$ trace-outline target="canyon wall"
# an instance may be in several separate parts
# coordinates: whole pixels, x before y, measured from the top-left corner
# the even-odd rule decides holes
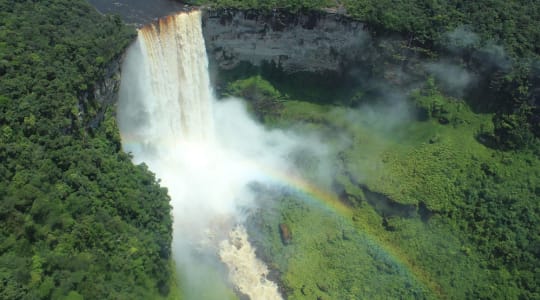
[[[254,10],[218,9],[216,10],[206,10],[203,19],[203,32],[210,62],[220,70],[231,70],[243,63],[258,67],[263,65],[288,74],[302,72],[334,74],[330,76],[344,78],[359,77],[364,81],[375,78],[382,79],[393,85],[401,87],[409,86],[426,74],[421,64],[425,55],[420,48],[413,47],[405,37],[397,34],[379,33],[373,28],[368,28],[366,24],[353,20],[342,14],[317,11],[307,11],[292,13],[281,10],[266,11]]]
[[[366,47],[370,46],[370,36],[364,29],[364,24],[352,21],[341,15],[318,12],[308,12],[292,14],[280,11],[266,12],[251,10],[242,11],[230,9],[210,10],[206,12],[203,22],[206,45],[209,54],[222,69],[232,69],[241,62],[248,62],[253,65],[259,66],[264,63],[270,63],[288,73],[303,71],[311,72],[332,71],[342,72],[349,63],[365,59]]]

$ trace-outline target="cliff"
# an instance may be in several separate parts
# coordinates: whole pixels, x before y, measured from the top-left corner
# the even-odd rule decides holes
[[[428,54],[422,49],[412,46],[410,41],[404,37],[396,34],[380,34],[363,23],[353,20],[342,14],[318,11],[307,11],[292,13],[281,10],[266,11],[254,10],[220,9],[216,10],[206,10],[203,16],[203,32],[210,63],[222,71],[231,70],[246,63],[256,67],[263,66],[284,75],[299,73],[325,74],[325,80],[335,81],[334,86],[338,82],[353,82],[364,85],[367,81],[376,86],[382,78],[389,84],[402,89],[407,89],[416,84],[426,76],[425,59]]]
[[[281,11],[265,12],[250,10],[245,11],[228,9],[206,11],[203,21],[203,26],[207,50],[210,55],[219,65],[223,69],[233,68],[243,61],[259,67],[264,62],[273,64],[288,73],[293,73],[301,71],[315,72],[328,71],[343,71],[348,63],[356,61],[362,58],[365,49],[369,44],[370,35],[364,30],[364,24],[352,21],[341,15],[318,12],[306,12],[294,14]]]
[[[95,85],[91,94],[85,94],[79,97],[79,109],[81,113],[86,115],[84,120],[88,120],[84,126],[94,129],[97,128],[104,119],[105,113],[111,104],[115,104],[117,102],[121,76],[121,67],[124,55],[120,56],[108,64],[103,77]],[[87,107],[92,107],[96,108],[92,114]]]

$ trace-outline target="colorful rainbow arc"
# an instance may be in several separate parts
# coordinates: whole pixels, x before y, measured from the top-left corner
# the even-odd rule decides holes
[[[254,170],[268,178],[272,181],[281,185],[289,187],[301,194],[305,199],[309,199],[338,215],[355,228],[358,228],[353,220],[354,210],[342,202],[336,194],[329,191],[308,181],[292,172],[286,172],[267,166],[252,160],[250,161],[244,161]],[[430,279],[429,275],[413,262],[401,251],[390,242],[381,237],[372,230],[370,232],[368,228],[363,227],[362,233],[372,242],[376,245],[388,255],[397,263],[406,269],[420,282],[429,289],[436,295],[445,298],[441,288],[437,283]],[[139,144],[134,137],[123,136],[122,138],[124,147],[127,145]]]
[[[349,222],[357,229],[353,221],[353,210],[342,202],[337,195],[322,188],[292,173],[285,172],[254,162],[249,162],[259,171],[275,181],[292,188],[304,195],[308,198],[328,208]],[[390,242],[371,230],[370,232],[363,231],[364,234],[397,262],[408,270],[423,284],[438,296],[445,298],[441,288],[435,281],[430,279],[430,276],[412,261],[401,251]],[[122,142],[124,146],[128,145],[139,144],[135,137],[126,136],[122,136]],[[159,24],[170,22],[170,17],[159,21]],[[144,27],[142,30],[144,35]]]
[[[354,213],[353,209],[340,200],[338,196],[292,173],[287,173],[256,163],[258,169],[276,181],[292,188],[308,198],[326,207],[340,216],[354,227],[359,228],[354,225],[353,217]],[[430,279],[431,276],[409,259],[408,256],[394,246],[388,241],[371,232],[362,231],[368,239],[377,245],[395,261],[408,270],[418,280],[433,292],[437,296],[444,298],[444,294],[439,284]]]

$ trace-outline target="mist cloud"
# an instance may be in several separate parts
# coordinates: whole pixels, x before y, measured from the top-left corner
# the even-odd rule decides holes
[[[493,43],[489,43],[479,50],[476,56],[479,60],[484,62],[487,66],[485,67],[495,67],[505,71],[509,70],[512,66],[512,62],[510,57],[502,46]]]
[[[267,129],[256,122],[248,113],[242,100],[233,98],[216,101],[211,92],[200,22],[200,12],[194,12],[169,17],[157,31],[153,26],[141,29],[137,42],[128,50],[123,67],[124,75],[121,83],[118,116],[124,150],[132,153],[135,164],[145,162],[168,190],[173,208],[173,257],[179,269],[182,282],[189,284],[186,296],[194,299],[210,290],[222,290],[228,273],[230,282],[252,299],[281,299],[276,285],[268,280],[263,263],[253,255],[246,256],[242,253],[254,253],[243,226],[248,215],[257,209],[255,183],[270,185],[281,184],[281,179],[298,173],[298,153],[316,156],[324,152],[314,135],[305,136],[289,131]],[[257,286],[244,286],[257,281]],[[218,279],[204,281],[204,277]]]
[[[476,81],[476,77],[463,67],[452,63],[441,61],[443,62],[436,62],[426,63],[424,67],[436,80],[444,91],[450,95],[457,97],[462,97],[465,93],[467,88]]]
[[[448,32],[443,35],[443,46],[448,49],[452,51],[457,52],[461,51],[467,48],[474,48],[480,44],[480,37],[475,33],[471,31],[468,27],[464,26],[460,26],[451,31]]]

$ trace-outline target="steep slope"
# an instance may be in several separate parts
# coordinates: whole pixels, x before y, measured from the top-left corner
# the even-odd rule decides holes
[[[168,293],[171,226],[169,199],[165,190],[158,186],[154,176],[143,166],[133,166],[130,157],[121,151],[118,131],[114,117],[114,100],[118,82],[118,58],[133,37],[133,32],[122,24],[120,19],[101,16],[84,1],[19,1],[1,0],[0,5],[0,120],[1,132],[0,155],[0,299],[153,299]]]

